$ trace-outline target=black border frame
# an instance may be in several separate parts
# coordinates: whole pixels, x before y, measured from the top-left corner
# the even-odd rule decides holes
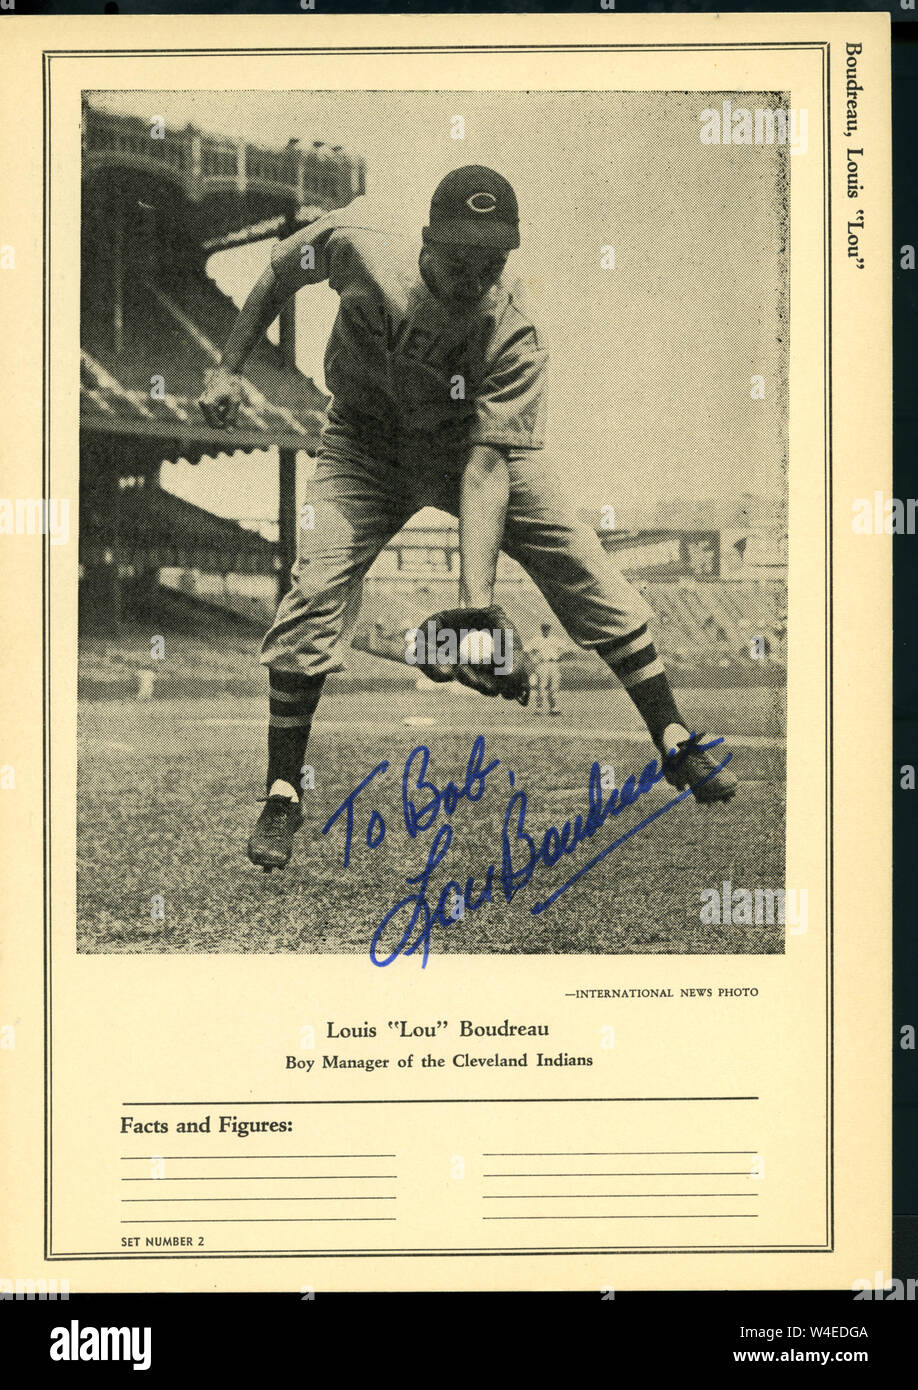
[[[422,1258],[662,1254],[828,1254],[834,1252],[834,850],[833,663],[832,440],[831,45],[830,41],[797,40],[784,42],[592,44],[505,44],[364,46],[153,49],[47,49],[42,52],[43,149],[42,282],[42,496],[50,498],[51,423],[50,240],[51,212],[50,162],[52,61],[67,58],[279,55],[305,57],[347,53],[410,54],[505,52],[555,53],[560,52],[802,50],[820,53],[823,121],[823,241],[825,426],[826,656],[826,897],[826,1241],[825,1245],[573,1246],[402,1250],[190,1251],[186,1253],[129,1251],[60,1253],[52,1251],[53,1096],[52,1091],[51,832],[50,549],[48,533],[42,534],[42,722],[43,788],[44,1218],[44,1260],[134,1260],[326,1258]],[[465,1103],[501,1103],[500,1098],[464,1098]],[[208,1102],[131,1102],[135,1104],[204,1104]],[[656,1098],[614,1097],[606,1101]],[[338,1103],[301,1101],[288,1103],[311,1104]]]

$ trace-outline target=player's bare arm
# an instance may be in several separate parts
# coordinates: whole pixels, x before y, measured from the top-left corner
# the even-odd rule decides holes
[[[502,543],[509,492],[509,471],[502,451],[486,446],[474,446],[462,475],[460,494],[459,527],[460,573],[459,600],[462,606],[487,608],[492,604],[498,554]]]
[[[277,317],[288,295],[281,288],[270,265],[262,274],[247,297],[222,352],[219,365],[210,376],[198,403],[210,427],[230,430],[234,427],[243,396],[243,386],[239,374],[253,348]]]

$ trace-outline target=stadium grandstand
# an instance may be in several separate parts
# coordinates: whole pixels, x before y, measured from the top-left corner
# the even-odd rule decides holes
[[[781,683],[786,659],[786,541],[781,525],[770,521],[753,526],[687,531],[659,528],[607,531],[597,528],[598,535],[621,569],[645,594],[656,615],[655,632],[659,649],[682,684],[729,684],[738,677],[763,684]],[[399,643],[404,650],[404,632],[421,624],[430,613],[454,604],[459,572],[458,537],[456,521],[428,512],[414,519],[385,549],[369,573],[353,647],[365,652],[396,655]],[[557,620],[531,580],[513,560],[502,554],[498,565],[496,593],[527,645],[535,640],[542,623],[550,623],[561,636]],[[572,647],[563,665],[563,682],[569,687],[609,683],[608,670],[600,660]]]
[[[208,259],[216,252],[285,235],[327,209],[346,205],[366,188],[364,161],[319,141],[272,149],[113,113],[86,101],[83,108],[83,214],[80,411],[80,683],[82,694],[150,693],[150,634],[168,632],[174,658],[156,684],[161,693],[261,690],[254,652],[296,555],[296,456],[316,452],[327,397],[295,367],[295,319],[291,306],[282,313],[278,347],[264,337],[245,366],[246,399],[230,447],[250,453],[277,449],[280,514],[259,527],[221,517],[166,490],[160,481],[164,462],[217,456],[227,450],[227,436],[208,427],[195,402],[237,315],[235,306],[207,274]],[[679,684],[780,683],[785,661],[786,532],[781,519],[753,498],[740,515],[724,515],[700,501],[690,517],[669,498],[639,525],[596,532],[621,568],[644,590],[657,616],[657,642]],[[404,631],[455,601],[459,562],[456,522],[437,512],[418,515],[382,552],[368,577],[360,618],[341,682],[353,688],[414,680],[416,672],[378,659],[404,650]],[[553,616],[532,582],[513,561],[500,557],[497,593],[527,644]],[[596,659],[572,649],[562,673],[567,686],[608,683],[609,671]]]
[[[279,542],[272,546],[256,531],[215,516],[162,491],[160,476],[163,462],[184,459],[194,463],[227,450],[227,436],[206,426],[195,402],[237,315],[235,307],[206,273],[207,260],[214,252],[288,233],[326,210],[345,205],[365,189],[364,162],[318,140],[307,150],[293,139],[280,151],[211,136],[191,126],[173,130],[160,121],[115,114],[83,102],[80,426],[81,626],[118,629],[133,616],[147,615],[164,566],[197,573],[279,575],[295,549],[294,482],[296,452],[316,453],[326,397],[295,368],[292,319],[288,318],[279,347],[263,338],[245,368],[246,398],[232,442],[233,450],[278,450],[284,521]]]

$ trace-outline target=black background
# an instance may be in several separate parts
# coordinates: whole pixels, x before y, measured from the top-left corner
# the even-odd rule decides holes
[[[276,1376],[349,1383],[377,1377],[409,1382],[466,1376],[483,1382],[632,1376],[736,1374],[733,1350],[788,1346],[788,1341],[740,1340],[739,1327],[866,1326],[868,1337],[794,1341],[794,1347],[870,1351],[867,1365],[820,1368],[826,1380],[842,1369],[906,1374],[918,1307],[914,1301],[855,1301],[851,1293],[620,1293],[611,1301],[599,1292],[608,1281],[596,1259],[596,1291],[586,1293],[464,1294],[322,1293],[305,1302],[297,1291],[304,1281],[320,1277],[321,1261],[308,1271],[290,1259],[290,1294],[72,1295],[67,1302],[0,1302],[5,1365],[57,1381],[88,1375],[105,1378],[135,1375],[128,1363],[51,1363],[48,1354],[50,1328],[77,1318],[81,1324],[152,1327],[153,1366],[143,1379],[167,1377],[182,1384],[200,1377],[269,1384]],[[918,645],[912,632],[918,586],[918,537],[894,537],[894,704],[892,768],[862,765],[862,779],[880,778],[890,786],[894,818],[894,998],[893,1021],[894,1140],[893,1277],[918,1280],[918,1053],[899,1047],[899,1028],[918,1025],[918,895],[911,875],[918,838],[918,792],[900,789],[900,767],[918,764]],[[918,11],[902,10],[899,0],[774,3],[618,0],[607,21],[614,27],[616,14],[874,11],[892,15],[893,126],[894,496],[918,496],[918,421],[916,341],[918,272],[900,269],[900,246],[918,242]],[[116,42],[118,14],[303,14],[297,0],[246,3],[74,0],[16,0],[15,12],[0,11],[0,26],[30,15],[110,14]],[[367,0],[315,0],[317,14],[386,14],[597,13],[599,1],[570,3],[445,3],[435,0],[401,0],[390,6]],[[857,785],[840,789],[840,796],[857,800]],[[865,956],[875,945],[865,929],[862,946]]]

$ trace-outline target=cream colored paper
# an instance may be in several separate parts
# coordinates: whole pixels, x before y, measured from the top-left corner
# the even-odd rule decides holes
[[[585,16],[193,18],[4,20],[2,241],[15,255],[3,273],[4,497],[73,498],[69,544],[16,533],[0,536],[6,676],[2,696],[3,760],[16,782],[0,795],[6,861],[3,938],[3,1278],[66,1281],[70,1290],[191,1290],[847,1288],[890,1267],[890,537],[853,532],[852,502],[890,491],[890,188],[889,17],[863,14],[630,18],[612,12]],[[295,91],[781,93],[809,115],[807,151],[790,157],[788,684],[786,886],[808,886],[808,930],[788,933],[780,954],[512,954],[433,954],[423,972],[416,956],[379,970],[361,953],[78,953],[75,944],[80,125],[82,92]],[[350,1195],[345,1222],[295,1220],[317,1204],[291,1201],[269,1225],[226,1173],[290,1194],[369,1187],[393,1219],[364,1223]],[[663,1186],[640,1173],[700,1169],[706,1154],[713,1159],[702,1193],[728,1192],[725,1221],[695,1197],[680,1198],[680,1220],[646,1198]],[[126,1173],[193,1196],[202,1169],[209,1195],[230,1191],[239,1202],[146,1210],[140,1225],[124,1202]],[[846,45],[858,44],[858,198],[846,197],[845,77]],[[382,1069],[287,1068],[285,1060],[331,1054],[389,1060]],[[547,1036],[461,1038],[461,1022],[548,1026]],[[457,1066],[457,1054],[517,1056],[529,1052],[527,1068]],[[290,1126],[260,1134],[219,1133],[220,1115]],[[672,990],[672,997],[575,998],[572,993],[618,989]],[[848,221],[863,208],[862,269],[848,256]],[[593,1058],[591,1066],[535,1067],[537,1051]],[[367,1024],[376,1037],[332,1043],[328,1029]],[[121,1133],[121,1117],[169,1124],[168,1133]],[[401,1019],[441,1034],[405,1039],[387,1025]],[[176,1124],[209,1116],[211,1133],[178,1134]],[[239,793],[240,845],[253,806]],[[638,1195],[580,1203],[583,1192]],[[757,990],[757,995],[718,998],[718,989]],[[603,173],[595,196],[613,197]],[[428,1051],[446,1064],[422,1070]]]

